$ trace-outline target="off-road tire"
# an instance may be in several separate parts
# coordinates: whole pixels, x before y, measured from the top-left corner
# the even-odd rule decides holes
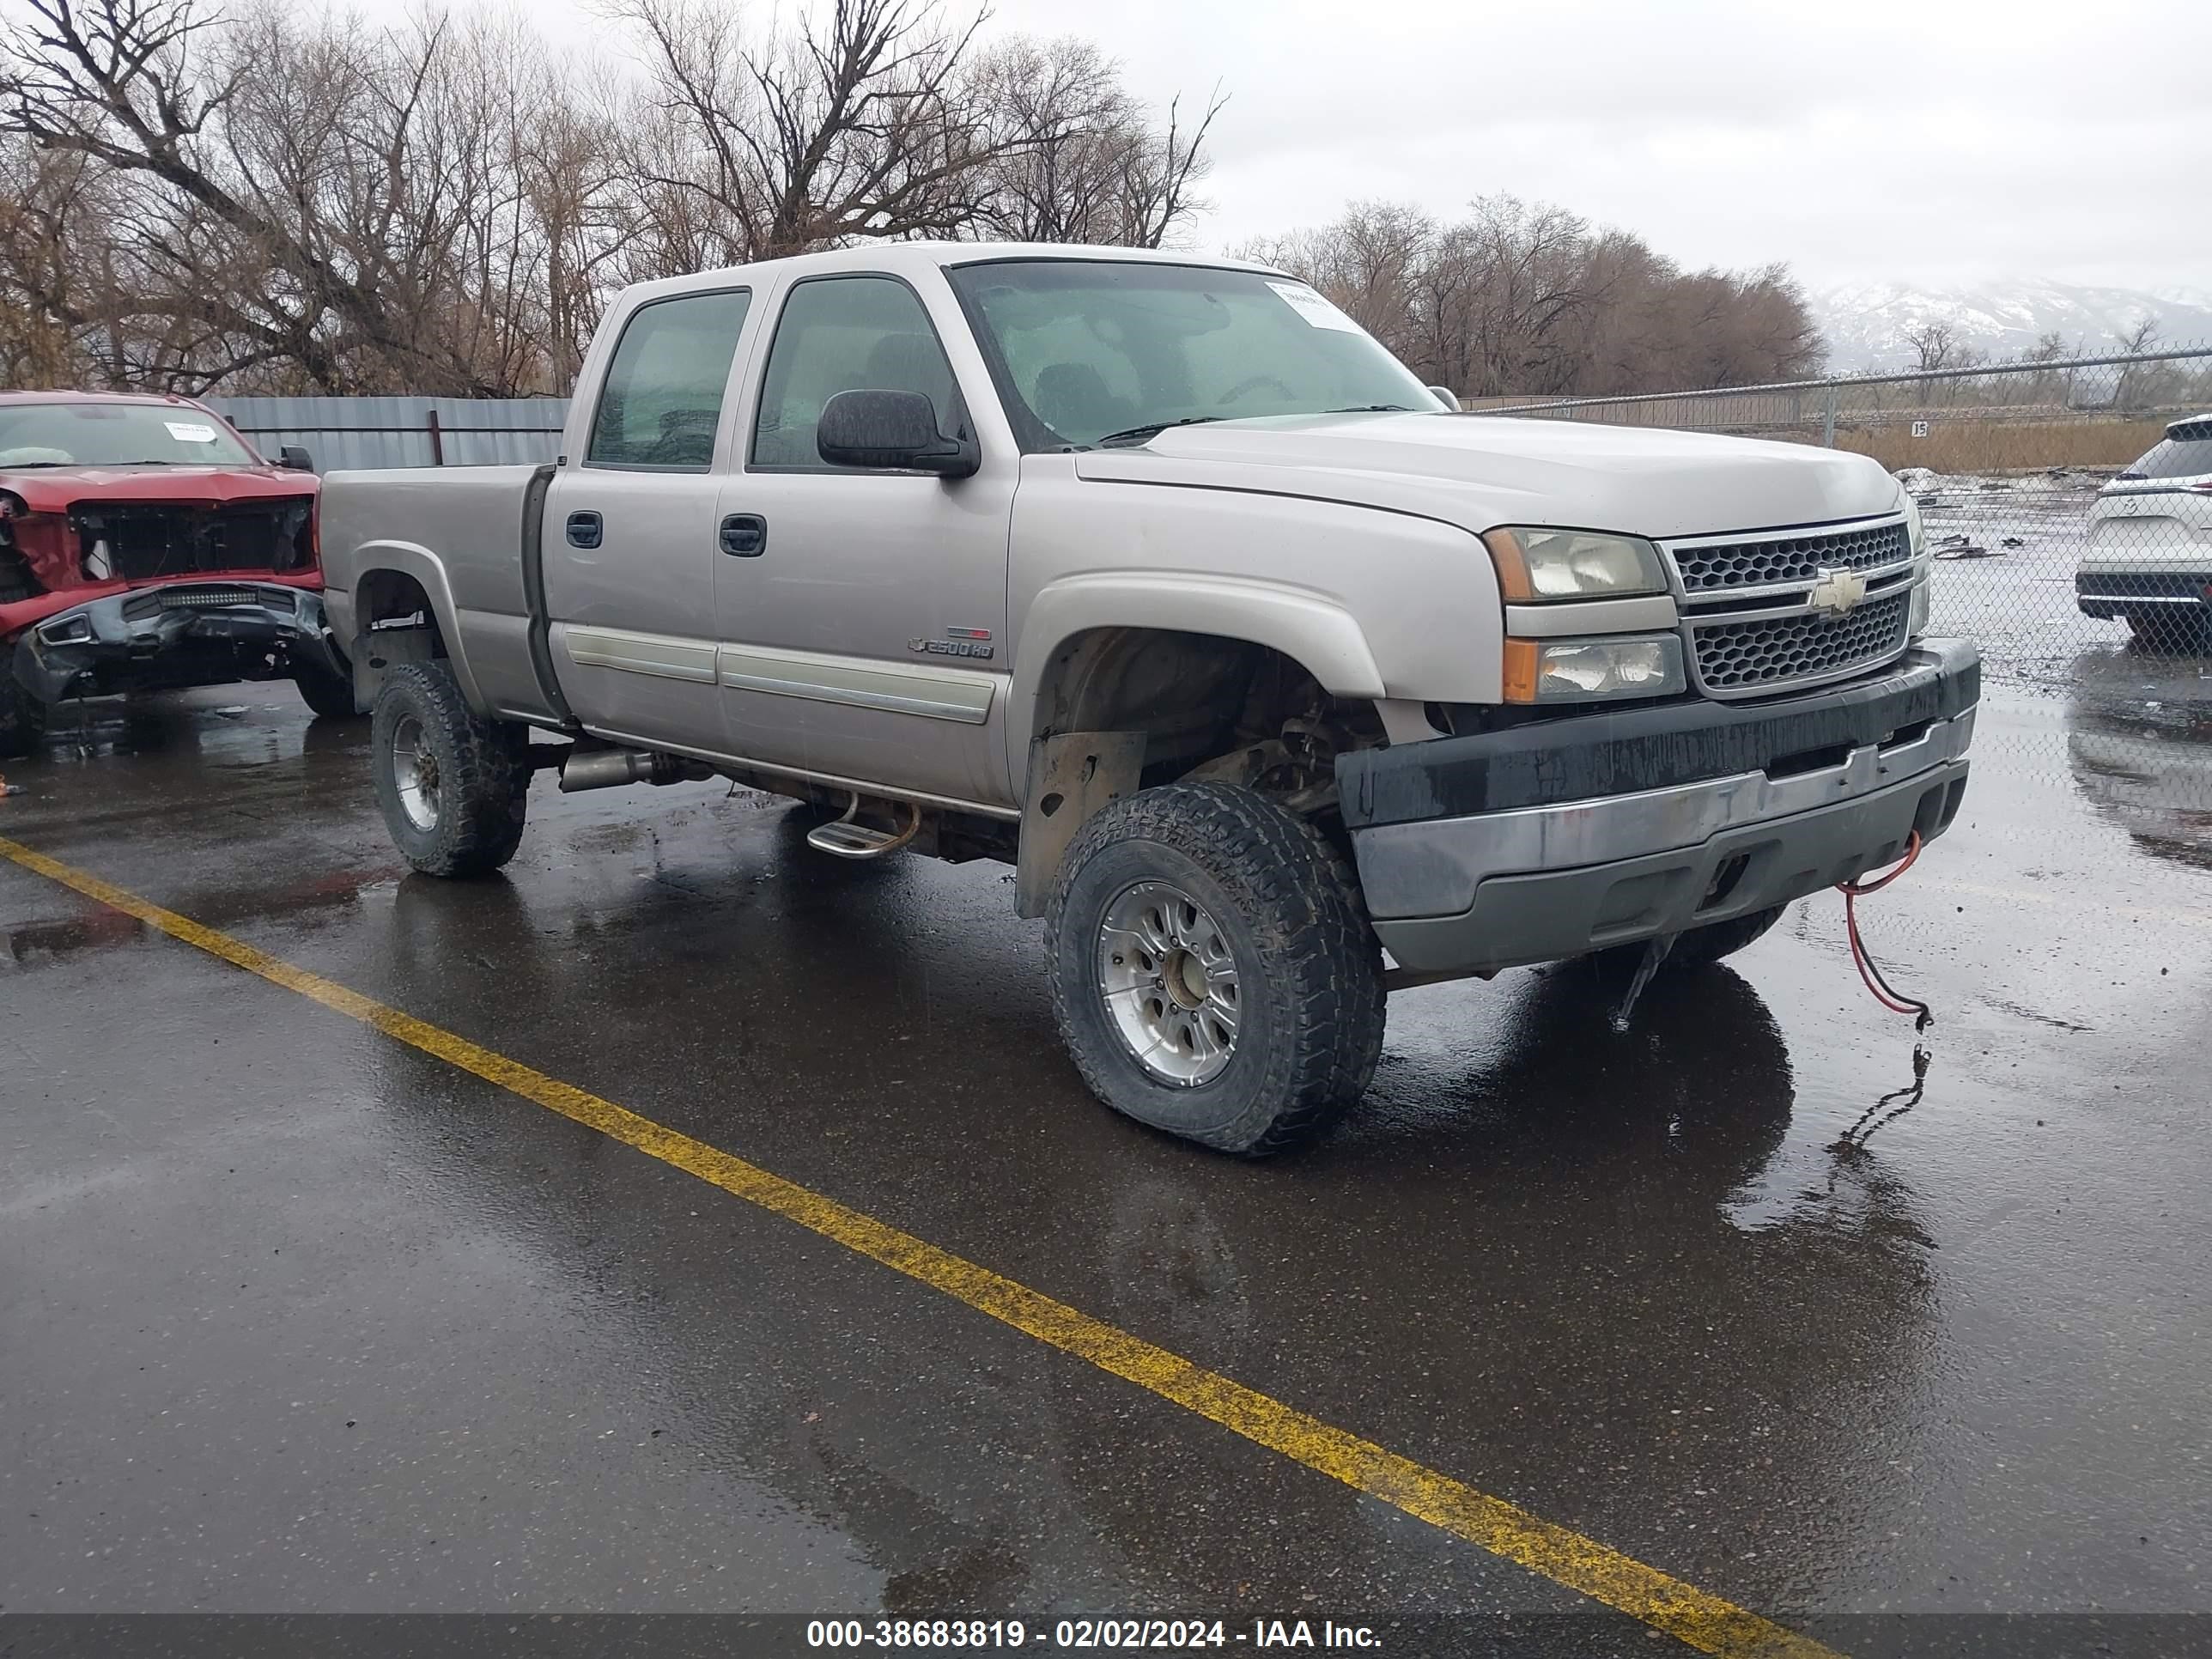
[[[352,719],[360,714],[351,672],[340,677],[315,663],[301,662],[295,665],[293,679],[304,702],[317,719]]]
[[[44,736],[47,722],[47,707],[15,678],[9,663],[13,641],[0,645],[0,760],[26,757],[36,750]]]
[[[434,876],[465,878],[500,869],[514,855],[524,830],[529,778],[527,728],[519,723],[487,720],[472,713],[447,669],[434,662],[398,665],[387,674],[372,713],[371,762],[377,797],[393,841],[413,869]],[[415,823],[401,804],[393,735],[410,719],[417,723],[436,765],[439,801],[434,823],[427,828]]]
[[[1787,907],[1778,905],[1687,930],[1676,938],[1660,970],[1690,969],[1711,966],[1750,945],[1770,931],[1780,921]],[[1602,967],[1632,971],[1640,964],[1649,945],[1644,942],[1612,947],[1593,953],[1590,960]]]
[[[1325,1133],[1365,1092],[1379,1056],[1386,1016],[1379,948],[1340,856],[1309,823],[1249,791],[1218,783],[1185,783],[1147,790],[1109,805],[1085,824],[1063,859],[1047,916],[1054,1008],[1065,1045],[1085,1082],[1103,1103],[1147,1125],[1234,1154],[1259,1158],[1300,1148]],[[1224,1070],[1191,1086],[1161,1081],[1142,1065],[1109,1015],[1099,981],[1098,939],[1109,906],[1134,884],[1167,881],[1188,893],[1213,917],[1237,963],[1241,1006],[1236,1042]]]

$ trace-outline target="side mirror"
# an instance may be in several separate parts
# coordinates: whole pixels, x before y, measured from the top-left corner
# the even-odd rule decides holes
[[[834,466],[927,471],[946,478],[972,476],[981,464],[978,447],[973,439],[948,439],[941,434],[933,403],[926,394],[902,390],[858,389],[837,392],[824,404],[817,428],[817,449],[822,459]]]
[[[301,446],[285,445],[279,449],[278,465],[285,469],[309,472],[315,471],[310,452]]]
[[[1449,410],[1455,412],[1462,411],[1462,404],[1458,396],[1449,388],[1439,385],[1430,385],[1425,388],[1442,401]]]

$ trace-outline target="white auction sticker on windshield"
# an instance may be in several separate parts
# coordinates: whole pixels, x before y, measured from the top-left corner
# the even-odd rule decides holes
[[[1318,292],[1304,283],[1271,280],[1267,284],[1312,326],[1346,331],[1358,331],[1358,325]]]
[[[200,443],[214,443],[216,440],[216,433],[213,428],[206,424],[173,422],[164,422],[172,438],[180,442]]]

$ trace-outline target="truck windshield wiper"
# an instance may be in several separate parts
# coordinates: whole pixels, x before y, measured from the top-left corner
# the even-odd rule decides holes
[[[1217,422],[1229,417],[1196,416],[1179,419],[1147,423],[1108,434],[1092,441],[1092,447],[1114,445],[1139,443],[1150,439],[1164,430],[1172,428]]]
[[[58,461],[39,460],[18,462],[0,462],[0,471],[16,471],[58,467],[72,467],[87,464],[72,461]]]
[[[1323,412],[1329,413],[1378,412],[1413,412],[1407,406],[1392,404],[1372,404],[1334,409]]]

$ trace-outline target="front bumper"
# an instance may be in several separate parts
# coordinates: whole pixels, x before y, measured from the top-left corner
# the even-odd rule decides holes
[[[1978,684],[1978,653],[1966,641],[1927,641],[1873,679],[1761,705],[1689,703],[1546,722],[1496,732],[1356,752],[1340,762],[1339,785],[1366,902],[1378,936],[1401,967],[1418,973],[1479,972],[1580,955],[1768,908],[1895,860],[1916,831],[1926,842],[1949,827],[1963,796]]]
[[[233,581],[178,583],[112,594],[47,616],[25,630],[15,644],[12,665],[16,678],[43,702],[58,702],[76,690],[95,695],[281,677],[305,662],[343,677],[350,672],[331,642],[319,592],[281,584]]]

